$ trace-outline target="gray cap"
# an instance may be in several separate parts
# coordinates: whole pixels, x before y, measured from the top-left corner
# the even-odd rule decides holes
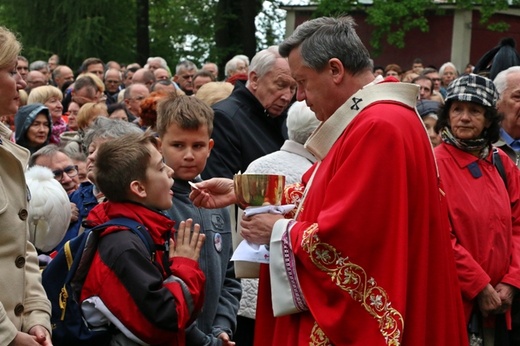
[[[472,102],[487,107],[495,107],[498,97],[498,93],[494,84],[490,79],[476,74],[467,74],[469,75],[464,75],[456,79],[449,84],[445,100],[447,102],[453,100]]]

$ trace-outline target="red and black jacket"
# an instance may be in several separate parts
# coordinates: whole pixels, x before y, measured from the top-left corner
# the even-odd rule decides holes
[[[164,251],[157,250],[153,262],[145,245],[139,237],[130,231],[115,227],[109,227],[102,233],[98,248],[81,292],[81,301],[97,300],[109,310],[110,320],[117,319],[122,325],[119,330],[131,333],[140,340],[152,345],[184,345],[184,329],[194,321],[201,309],[204,297],[203,290],[205,278],[196,261],[181,257],[176,257],[167,264],[170,268],[165,268],[163,259]],[[138,204],[106,202],[94,207],[87,220],[95,226],[117,217],[127,217],[145,225],[155,244],[162,244],[169,239],[174,223],[167,216]]]

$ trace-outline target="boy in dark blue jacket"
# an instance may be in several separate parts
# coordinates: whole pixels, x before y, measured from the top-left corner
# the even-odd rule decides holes
[[[200,224],[200,231],[207,236],[199,260],[199,264],[206,277],[205,297],[203,311],[194,324],[186,332],[187,343],[194,346],[219,345],[229,346],[235,343],[231,341],[236,325],[236,320],[241,294],[240,282],[235,278],[233,264],[230,260],[232,253],[231,225],[228,209],[200,209],[194,206],[189,198],[190,188],[189,182],[201,181],[199,175],[203,170],[213,145],[211,134],[213,127],[213,110],[198,98],[185,96],[172,96],[162,101],[158,107],[157,131],[161,140],[161,150],[166,164],[174,170],[174,206],[168,210],[169,216],[177,223],[191,217],[194,222]]]

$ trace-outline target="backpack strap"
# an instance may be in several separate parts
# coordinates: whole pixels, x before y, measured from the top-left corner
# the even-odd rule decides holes
[[[110,226],[121,226],[125,227],[129,229],[141,239],[148,249],[151,261],[157,265],[159,270],[164,270],[168,276],[172,275],[169,264],[169,239],[170,235],[169,233],[166,235],[164,244],[155,244],[149,233],[146,229],[145,226],[133,220],[126,218],[116,218],[108,221],[92,229],[92,232],[99,227],[100,228],[105,229]],[[162,264],[162,269],[155,261],[155,254],[157,250],[163,251]]]
[[[146,230],[145,226],[138,222],[134,220],[127,218],[118,218],[112,219],[102,224],[95,227],[90,231],[95,232],[100,232],[105,229],[111,226],[121,226],[127,228],[139,237],[145,245],[152,260],[154,259],[157,247],[148,231]],[[163,245],[158,245],[159,246]]]
[[[499,154],[498,148],[494,147],[493,148],[493,153],[492,157],[493,163],[501,177],[505,185],[506,189],[508,187],[506,174],[505,171],[502,161]]]

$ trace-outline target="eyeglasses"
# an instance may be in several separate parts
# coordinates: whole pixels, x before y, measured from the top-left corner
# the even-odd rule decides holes
[[[431,78],[432,81],[439,81],[442,79],[438,78]]]
[[[71,165],[64,168],[65,169],[60,169],[52,171],[56,180],[61,181],[63,178],[63,173],[65,173],[71,178],[72,178],[78,175],[78,166],[76,165]]]

